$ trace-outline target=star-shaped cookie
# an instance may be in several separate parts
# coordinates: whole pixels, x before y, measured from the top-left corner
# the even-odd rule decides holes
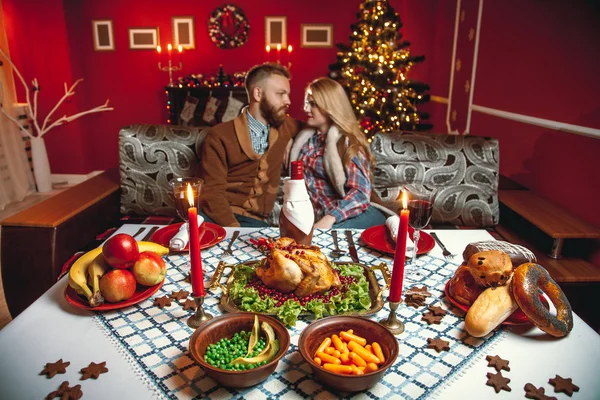
[[[426,297],[430,297],[432,294],[428,292],[428,288],[426,286],[422,286],[421,288],[414,286],[408,290],[407,294],[419,294]]]
[[[170,306],[171,304],[171,298],[170,298],[166,296],[162,296],[164,297],[155,298],[153,305],[155,305],[162,309],[163,308],[166,306]]]
[[[501,371],[496,373],[487,373],[487,379],[486,385],[493,387],[496,393],[498,393],[502,390],[511,391],[511,388],[507,385],[511,380],[502,376]]]
[[[45,399],[50,400],[58,397],[62,400],[76,400],[80,399],[83,395],[81,388],[81,385],[76,385],[72,388],[68,386],[70,382],[66,381],[59,386],[59,389],[48,394]]]
[[[447,311],[441,307],[439,306],[430,305],[428,308],[428,310],[432,312],[434,315],[439,316],[445,316],[447,313]]]
[[[187,298],[189,294],[189,292],[184,290],[180,290],[176,292],[174,290],[169,297],[174,300],[175,300],[179,301]]]
[[[428,343],[427,348],[435,349],[438,353],[442,351],[447,351],[450,349],[449,342],[441,339],[442,338],[437,338],[433,339],[428,337],[427,341]]]
[[[555,393],[559,393],[561,392],[566,394],[571,397],[573,393],[579,391],[579,386],[572,384],[572,378],[563,378],[557,374],[556,377],[549,379],[549,382],[554,388]]]
[[[82,369],[79,371],[83,374],[80,380],[85,380],[90,378],[97,379],[100,374],[108,372],[108,370],[105,366],[107,362],[102,362],[97,364],[93,362],[91,362],[88,367]]]
[[[194,310],[196,309],[196,305],[195,301],[191,299],[187,299],[182,305],[183,305],[183,310],[187,310],[190,309]]]
[[[437,316],[435,315],[431,312],[424,312],[422,318],[420,318],[428,323],[428,325],[435,324],[440,324],[441,320],[442,320],[443,316]]]
[[[47,375],[48,379],[53,377],[58,373],[62,374],[66,373],[66,369],[70,364],[70,362],[63,362],[62,358],[57,361],[58,362],[52,363],[47,363],[44,368],[41,372],[40,375]]]
[[[488,362],[488,367],[492,367],[496,369],[497,373],[498,372],[503,369],[507,371],[510,371],[510,367],[508,366],[509,362],[508,360],[501,359],[498,355],[492,356],[489,355],[485,357]]]
[[[525,397],[530,399],[541,400],[557,400],[557,398],[556,397],[552,397],[545,395],[545,389],[541,387],[540,388],[536,388],[533,384],[529,383],[527,383],[524,387],[525,393],[526,391]]]

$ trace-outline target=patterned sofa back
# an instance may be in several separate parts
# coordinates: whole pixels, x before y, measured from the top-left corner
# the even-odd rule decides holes
[[[434,204],[432,222],[481,227],[489,227],[497,224],[499,220],[499,208],[497,195],[499,175],[499,145],[497,139],[473,136],[464,136],[403,132],[377,133],[371,144],[371,149],[376,159],[376,166],[374,172],[374,189],[390,209],[397,210],[401,207],[398,198],[403,186],[412,183],[422,183],[430,188],[435,188],[439,191]]]

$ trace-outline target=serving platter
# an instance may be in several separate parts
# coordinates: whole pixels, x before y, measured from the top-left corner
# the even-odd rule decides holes
[[[363,268],[365,277],[369,285],[369,296],[371,300],[371,307],[367,310],[340,313],[335,315],[371,315],[376,313],[382,309],[384,304],[383,297],[383,291],[389,287],[391,279],[391,274],[386,264],[382,263],[378,265],[371,266],[367,266],[363,264],[351,262],[333,262],[332,264],[336,266],[347,265],[359,265]],[[218,265],[209,284],[209,290],[221,289],[222,293],[220,303],[224,310],[231,312],[247,312],[237,307],[239,306],[229,297],[229,292],[234,280],[233,278],[235,269],[238,265],[251,266],[260,264],[260,260],[254,260],[234,265],[228,264],[221,261]],[[384,286],[379,285],[375,272],[378,270],[381,272],[385,282]],[[232,270],[224,284],[220,283],[226,269]],[[314,314],[309,312],[302,312],[299,316],[310,316]],[[276,313],[266,313],[254,312],[258,314],[269,315],[276,315]]]
[[[164,281],[163,281],[153,286],[143,286],[138,284],[135,292],[131,298],[119,302],[113,303],[106,302],[98,307],[91,307],[86,299],[77,294],[77,291],[67,284],[64,291],[64,296],[67,302],[73,306],[82,309],[93,311],[107,311],[120,309],[137,304],[147,299],[156,293],[163,285]]]

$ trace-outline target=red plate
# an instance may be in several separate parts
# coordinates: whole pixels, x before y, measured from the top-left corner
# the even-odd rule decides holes
[[[87,300],[78,295],[76,291],[67,284],[64,292],[65,298],[69,304],[79,308],[94,311],[106,311],[124,308],[138,303],[149,298],[161,288],[164,282],[164,281],[156,285],[148,287],[147,286],[137,285],[135,293],[130,299],[115,303],[105,303],[97,307],[90,307]]]
[[[501,325],[521,325],[532,324],[532,323],[519,307],[518,309],[511,314]],[[445,286],[444,292],[447,297],[450,301],[453,304],[457,307],[466,312],[468,311],[470,307],[460,303],[451,296],[449,292],[449,287],[450,281],[448,281]],[[545,307],[549,310],[549,305],[545,297],[540,294],[540,298]]]
[[[205,249],[214,245],[222,241],[226,236],[226,232],[224,228],[216,224],[208,222],[204,222],[201,227],[204,231],[204,235],[200,229],[200,248]],[[158,230],[153,234],[150,240],[163,246],[169,248],[169,243],[171,239],[179,230],[183,222],[180,223],[172,224]],[[178,250],[180,252],[184,252],[189,250],[188,245],[186,245],[182,250]],[[170,250],[176,252],[177,250]]]
[[[367,229],[362,232],[361,237],[362,241],[369,247],[382,252],[390,254],[394,254],[395,250],[395,243],[393,242],[389,231],[385,225],[378,225]],[[421,230],[419,241],[417,248],[417,254],[420,255],[428,252],[435,247],[435,241],[431,235]],[[409,234],[412,238],[413,230],[409,225],[408,230]]]

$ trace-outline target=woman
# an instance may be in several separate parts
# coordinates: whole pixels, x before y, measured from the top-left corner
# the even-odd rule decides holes
[[[315,228],[325,229],[332,228],[365,228],[386,223],[386,215],[372,205],[370,201],[372,189],[371,182],[371,167],[374,163],[369,149],[369,145],[361,131],[347,96],[341,85],[329,78],[318,78],[307,86],[305,97],[305,111],[308,117],[307,124],[308,128],[298,134],[291,148],[289,160],[303,160],[307,185],[316,214]]]

